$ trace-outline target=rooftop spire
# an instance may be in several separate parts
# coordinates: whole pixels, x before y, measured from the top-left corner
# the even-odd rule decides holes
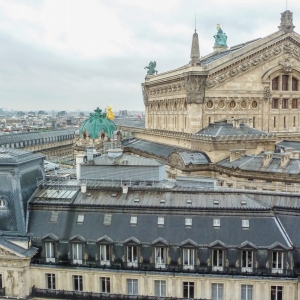
[[[199,61],[200,56],[199,43],[198,39],[198,35],[195,27],[195,33],[193,35],[191,51],[191,55],[190,56],[191,60],[190,63],[193,64],[200,64],[200,59]]]

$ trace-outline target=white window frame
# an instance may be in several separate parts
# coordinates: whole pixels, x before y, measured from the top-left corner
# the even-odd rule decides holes
[[[111,290],[110,277],[100,277],[100,293],[107,293],[107,294],[111,293]],[[104,284],[104,291],[103,288],[103,282]]]
[[[241,286],[241,300],[253,300],[253,285],[249,285],[243,284]]]
[[[83,291],[83,276],[81,275],[73,275],[73,290],[76,291]],[[75,289],[76,283],[75,285],[76,280],[77,282],[78,289]]]
[[[244,272],[253,272],[253,255],[254,255],[253,251],[249,250],[242,250],[241,253],[241,271]],[[246,257],[244,260],[244,252]],[[251,256],[250,258],[248,257]]]
[[[0,208],[2,208],[6,206],[6,203],[4,199],[0,199]]]
[[[187,269],[192,270],[194,269],[195,261],[195,249],[191,248],[182,248],[182,259],[183,269]]]
[[[223,271],[224,265],[224,250],[220,249],[213,249],[212,252],[212,270],[215,271]],[[216,252],[217,261],[215,262],[214,258]],[[221,254],[221,260],[220,257],[220,252]]]
[[[272,273],[277,273],[282,274],[283,272],[283,261],[284,253],[281,251],[273,251],[272,254]],[[274,264],[274,262],[273,257],[275,253],[276,259]]]
[[[132,267],[138,267],[139,251],[138,253],[139,249],[138,246],[134,245],[127,246],[127,266]],[[136,258],[135,255],[135,251],[136,253]]]
[[[212,283],[212,300],[221,300],[225,299],[223,298],[224,294],[224,284],[218,283]],[[216,294],[215,297],[213,291],[215,287]]]
[[[192,227],[192,218],[185,218],[185,226],[189,226]]]
[[[284,299],[284,287],[282,286],[271,286],[271,296],[271,300],[279,300]],[[282,295],[283,296],[279,298],[278,295],[278,294],[280,291]],[[273,291],[275,291],[275,295],[274,296],[276,297],[272,297],[273,296],[272,293]]]
[[[99,251],[100,251],[99,255],[100,254],[99,258],[100,262],[101,265],[105,265],[109,266],[110,264],[111,250],[111,246],[108,244],[100,244]]]
[[[137,225],[137,216],[131,216],[130,223],[132,225]]]
[[[183,281],[183,287],[182,285],[183,289],[183,298],[188,298],[193,299],[195,296],[195,283],[193,282]],[[185,297],[184,293],[185,287],[187,287],[187,297]],[[193,289],[193,295],[191,295],[191,289]]]
[[[138,295],[138,279],[127,279],[127,294],[130,295]]]
[[[72,260],[73,264],[82,264],[83,262],[83,244],[79,243],[72,243]]]
[[[77,223],[79,224],[83,224],[84,223],[84,219],[85,215],[83,214],[78,214],[77,219]]]
[[[45,275],[46,285],[46,289],[48,289],[55,290],[56,288],[56,278],[55,274],[50,273],[46,273]],[[49,280],[50,277],[50,282]]]
[[[166,297],[166,281],[164,280],[154,280],[154,293],[155,297]]]
[[[214,218],[213,221],[213,226],[216,227],[220,227],[220,218]]]
[[[155,247],[154,251],[155,259],[155,268],[165,268],[166,266],[166,257],[167,251],[166,247]]]
[[[250,227],[249,220],[247,219],[243,219],[242,222],[242,228],[249,228]]]
[[[55,262],[55,243],[53,242],[45,242],[45,254],[46,262],[56,263]]]
[[[157,225],[164,226],[164,217],[158,217]]]

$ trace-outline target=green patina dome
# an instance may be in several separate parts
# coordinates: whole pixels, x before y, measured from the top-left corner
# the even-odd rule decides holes
[[[81,126],[80,127],[79,131],[80,137],[85,131],[90,137],[91,138],[95,139],[99,138],[99,134],[104,131],[107,135],[109,139],[113,133],[113,132],[117,130],[116,125],[112,121],[107,118],[105,113],[102,113],[102,111],[99,107],[95,110],[93,111],[96,113],[91,113],[89,118],[83,122]]]

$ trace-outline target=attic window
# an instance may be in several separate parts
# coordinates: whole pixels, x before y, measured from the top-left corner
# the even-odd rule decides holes
[[[139,199],[137,198],[135,199],[134,200],[135,203],[139,203]]]
[[[77,219],[77,224],[83,224],[84,222],[84,214],[78,214]]]
[[[241,203],[241,205],[247,205],[247,202],[244,200],[242,200]]]
[[[103,225],[111,225],[111,223],[112,215],[110,214],[105,214],[104,217]]]
[[[185,226],[187,226],[191,227],[192,225],[192,218],[185,218]]]
[[[214,220],[213,218],[213,226],[216,227],[220,227],[220,219],[219,218],[215,218]]]
[[[58,212],[53,211],[51,214],[50,221],[51,222],[57,222],[58,218]]]
[[[130,223],[132,225],[137,225],[137,216],[131,216]]]
[[[2,208],[6,206],[5,201],[2,199],[0,199],[0,208]]]
[[[214,200],[214,205],[219,205],[219,201],[218,200]]]
[[[242,228],[249,228],[249,220],[242,220]]]
[[[157,224],[163,226],[164,224],[164,217],[158,217],[158,221]]]
[[[187,201],[186,199],[186,203],[189,205],[192,205],[192,200],[188,199]]]
[[[118,195],[116,194],[111,194],[111,197],[116,197]]]

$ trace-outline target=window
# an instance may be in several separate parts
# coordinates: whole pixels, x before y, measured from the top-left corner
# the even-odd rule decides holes
[[[297,109],[298,108],[298,104],[297,106],[298,102],[298,99],[292,99],[292,109]]]
[[[293,119],[293,127],[296,127],[296,116],[294,116]]]
[[[111,223],[112,215],[110,214],[105,214],[104,217],[103,225],[107,225],[105,226],[111,225]]]
[[[283,75],[282,78],[282,91],[288,91],[288,85],[289,75]]]
[[[185,218],[185,226],[190,226],[191,228],[192,224],[192,218]]]
[[[164,224],[164,217],[158,217],[158,223],[156,224],[163,226]]]
[[[297,79],[293,77],[292,80],[292,91],[298,91],[298,80]]]
[[[272,273],[283,273],[283,252],[279,252],[276,251],[272,252]]]
[[[279,100],[280,99],[277,99],[273,98],[272,101],[272,109],[278,109],[279,105],[278,106]]]
[[[51,213],[50,222],[57,222],[58,218],[58,212],[54,212],[54,211]]]
[[[253,270],[253,251],[252,251],[244,250],[246,251],[242,251],[241,262],[242,272],[252,272]]]
[[[155,296],[158,297],[166,297],[166,281],[162,280],[155,280],[154,283],[155,290],[154,293],[155,291]]]
[[[136,225],[137,223],[137,216],[131,216],[130,223],[132,225]]]
[[[55,244],[52,242],[45,242],[45,252],[46,262],[55,262]]]
[[[190,248],[183,248],[183,269],[188,269],[193,270],[195,262],[194,263],[195,257],[195,250]]]
[[[212,286],[212,300],[223,300],[223,291],[224,287],[223,284],[215,283],[213,283]]]
[[[136,246],[128,246],[127,249],[127,264],[128,266],[137,267],[138,265],[138,247]]]
[[[110,265],[110,245],[100,245],[100,264],[103,265]]]
[[[255,117],[253,117],[253,127],[254,129],[256,125],[255,122]]]
[[[271,286],[271,300],[282,300],[283,298],[283,287],[281,286]]]
[[[0,275],[0,289],[2,289],[3,288],[2,275],[1,273]]]
[[[276,117],[274,117],[274,128],[276,128]]]
[[[282,109],[288,109],[288,99],[282,99]]]
[[[77,219],[77,224],[83,224],[84,222],[84,214],[78,214]]]
[[[213,226],[216,227],[220,227],[220,219],[213,219]]]
[[[284,123],[283,121],[284,124],[284,128],[286,128],[286,117],[284,115]]]
[[[0,205],[1,209],[3,207],[5,207],[5,201],[2,199],[0,199]]]
[[[83,246],[82,244],[78,244],[74,243],[76,244],[72,244],[72,262],[75,264],[82,264],[83,254]]]
[[[74,275],[73,278],[73,290],[76,291],[83,291],[83,277],[80,275]]]
[[[272,80],[272,90],[278,90],[279,86],[279,76],[275,78]]]
[[[194,282],[183,282],[183,298],[194,298]]]
[[[249,220],[242,220],[242,228],[249,228]]]
[[[253,296],[252,298],[253,292],[253,286],[251,285],[241,285],[241,300],[253,300]]]
[[[221,250],[213,249],[212,252],[212,269],[215,271],[223,271],[224,252],[225,251]]]
[[[127,294],[130,295],[138,295],[138,280],[136,279],[127,279]]]
[[[108,277],[101,277],[100,280],[100,292],[103,293],[110,293],[110,278]]]
[[[46,289],[56,289],[55,278],[55,274],[46,274]]]
[[[167,249],[163,247],[155,247],[155,267],[158,268],[165,268],[166,260],[166,251]]]

